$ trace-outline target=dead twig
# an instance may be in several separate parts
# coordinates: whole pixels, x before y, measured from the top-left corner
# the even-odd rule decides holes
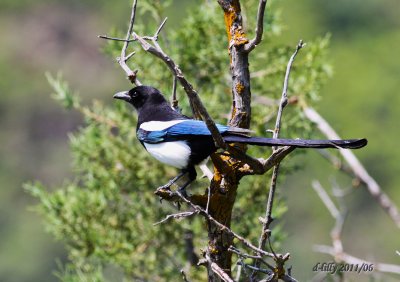
[[[128,67],[126,63],[127,63],[128,59],[132,57],[134,53],[132,53],[128,56],[126,56],[126,52],[130,41],[129,42],[133,29],[134,22],[135,20],[136,12],[137,0],[134,0],[132,5],[130,21],[129,25],[124,44],[121,50],[121,55],[117,60],[121,67],[125,72],[129,80],[136,85],[141,85],[140,81],[136,78],[137,71],[133,71]]]
[[[179,219],[192,216],[193,215],[197,213],[195,212],[183,212],[179,213],[171,214],[168,215],[162,220],[153,224],[154,226],[157,225],[161,224],[171,219]]]
[[[391,264],[381,263],[369,261],[355,257],[344,252],[338,254],[333,247],[324,245],[314,245],[314,250],[318,252],[328,254],[336,258],[338,261],[343,262],[350,264],[356,265],[361,271],[369,271],[367,272],[376,271],[386,273],[400,274],[400,266]],[[368,270],[362,267],[369,267]]]
[[[261,42],[263,33],[264,25],[264,19],[265,9],[267,2],[267,0],[260,0],[259,2],[257,16],[257,22],[256,31],[255,29],[256,34],[254,38],[243,47],[246,52],[250,52]]]
[[[207,254],[205,257],[206,260],[213,272],[217,274],[223,281],[228,282],[234,282],[234,280],[219,266],[218,265],[218,264],[214,262],[213,263],[211,259]]]
[[[318,181],[314,180],[312,183],[312,186],[332,216],[335,220],[335,225],[331,232],[332,243],[335,250],[335,252],[339,254],[343,252],[343,244],[341,238],[341,236],[347,212],[343,210],[339,210],[335,205],[325,190],[322,186]]]
[[[362,182],[367,188],[368,192],[375,198],[380,206],[384,209],[394,222],[399,229],[400,227],[400,214],[398,209],[394,203],[390,199],[382,190],[378,183],[372,178],[364,167],[351,150],[342,150],[338,150],[352,171],[352,175]],[[316,124],[321,132],[330,139],[341,139],[338,135],[325,119],[320,115],[314,109],[310,107],[304,107],[303,111],[305,115],[308,119]]]
[[[277,183],[277,179],[279,172],[279,166],[280,162],[275,164],[272,176],[269,193],[267,201],[266,208],[265,218],[263,222],[258,248],[264,249],[266,242],[270,236],[269,227],[273,220],[272,215],[272,211],[275,195]],[[291,68],[295,58],[299,51],[303,48],[304,44],[301,39],[296,47],[295,51],[291,56],[287,65],[283,86],[282,94],[277,115],[274,132],[273,134],[273,138],[278,138],[280,131],[282,115],[284,109],[288,102],[287,93],[288,86]],[[260,265],[260,263],[257,259],[255,262],[255,266],[257,269]],[[273,147],[274,154],[278,149],[277,147]],[[253,271],[252,278],[254,278],[257,272]]]
[[[400,266],[398,265],[379,263],[369,261],[352,256],[344,252],[343,244],[341,238],[342,233],[346,215],[345,211],[340,211],[335,205],[327,193],[323,188],[321,184],[317,181],[313,181],[312,186],[319,196],[336,222],[334,227],[331,232],[332,242],[333,246],[319,245],[314,246],[315,251],[328,254],[334,257],[337,262],[344,262],[349,264],[356,265],[359,271],[367,272],[376,271],[390,273],[400,274]]]
[[[213,218],[210,214],[206,212],[206,210],[199,206],[195,204],[191,201],[185,197],[178,191],[173,191],[165,189],[166,190],[161,192],[164,194],[169,194],[170,198],[175,200],[179,198],[184,202],[190,206],[196,212],[203,216],[208,220],[214,223],[221,231],[225,231],[229,234],[234,237],[244,245],[260,255],[270,257],[274,257],[274,255],[273,254],[260,249],[255,246],[243,237],[236,233],[226,226],[222,224]]]
[[[183,281],[185,282],[189,282],[189,280],[188,280],[185,272],[182,268],[180,271],[180,272],[182,276]]]

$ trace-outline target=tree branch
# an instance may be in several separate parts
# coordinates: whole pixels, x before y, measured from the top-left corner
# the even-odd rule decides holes
[[[312,182],[312,186],[313,188],[316,192],[331,214],[333,218],[338,218],[340,215],[339,211],[327,193],[323,188],[319,181],[315,180]]]
[[[257,25],[255,30],[256,34],[254,38],[248,43],[244,46],[244,50],[247,52],[251,52],[262,40],[264,23],[264,19],[265,9],[267,2],[267,0],[260,0],[259,3],[257,15]]]
[[[335,225],[331,232],[331,236],[333,247],[338,254],[343,252],[343,245],[341,237],[346,216],[346,212],[338,210],[329,196],[322,186],[318,181],[313,181],[312,186],[313,188],[335,220]]]
[[[262,230],[260,235],[258,248],[263,249],[265,248],[266,241],[270,238],[270,232],[269,227],[273,220],[272,216],[272,212],[274,200],[277,184],[277,179],[279,172],[279,167],[280,161],[275,166],[272,175],[268,198],[266,206],[265,218],[263,222]],[[290,74],[291,68],[295,58],[299,51],[304,45],[301,39],[296,47],[295,51],[290,58],[287,66],[283,86],[282,94],[277,115],[274,132],[273,134],[273,138],[278,138],[279,136],[281,124],[282,114],[285,107],[288,101],[287,96],[287,92]],[[259,267],[261,261],[255,261],[255,267]],[[252,278],[255,278],[256,272],[252,272]],[[277,147],[273,147],[274,154],[278,149]]]
[[[274,257],[274,254],[264,251],[258,248],[251,243],[243,237],[233,231],[228,227],[219,222],[215,219],[204,209],[200,206],[195,204],[190,200],[182,195],[179,191],[173,191],[166,189],[162,189],[162,191],[157,191],[156,193],[158,196],[157,192],[164,194],[168,194],[170,198],[176,199],[178,198],[193,208],[194,212],[199,214],[203,216],[208,220],[212,222],[219,227],[220,231],[225,231],[240,241],[245,246],[262,255],[270,257]]]
[[[124,44],[121,51],[121,55],[117,60],[121,67],[125,72],[128,78],[131,82],[132,83],[136,85],[141,85],[140,81],[136,78],[137,71],[132,71],[126,64],[128,60],[132,55],[128,57],[126,56],[126,52],[130,41],[129,40],[131,36],[135,19],[136,13],[137,0],[134,0],[132,5],[130,21]]]
[[[371,195],[376,199],[380,206],[384,209],[394,222],[399,229],[400,227],[400,214],[397,207],[390,199],[381,189],[378,183],[372,178],[364,167],[357,158],[352,151],[348,150],[343,150],[339,150],[339,151],[351,169],[354,176],[358,179],[364,184]],[[316,124],[321,132],[330,139],[341,139],[338,135],[334,130],[323,117],[316,112],[313,108],[309,107],[304,107],[303,111],[305,115],[308,119]]]
[[[170,219],[179,219],[192,216],[193,215],[197,213],[195,212],[182,212],[180,213],[170,214],[168,215],[162,220],[153,224],[154,225],[158,225],[163,223],[169,220]]]
[[[180,272],[182,276],[183,281],[185,282],[189,282],[189,280],[188,280],[185,272],[182,268],[180,271]]]
[[[336,261],[356,265],[360,268],[361,272],[366,270],[362,266],[371,266],[368,268],[368,272],[375,271],[391,273],[400,274],[400,266],[398,265],[387,264],[370,262],[350,255],[344,252],[343,245],[341,238],[342,233],[346,215],[346,211],[339,211],[333,203],[329,196],[318,181],[313,181],[312,186],[319,196],[336,222],[334,227],[331,232],[331,235],[333,247],[329,246],[322,245],[318,245],[314,246],[314,250],[318,252],[329,254],[334,257]]]
[[[328,254],[334,257],[338,260],[345,263],[357,265],[360,267],[363,265],[372,265],[372,270],[377,271],[384,273],[387,273],[400,274],[400,266],[391,264],[373,262],[358,258],[348,254],[344,252],[340,253],[336,253],[335,249],[332,247],[324,245],[316,245],[315,247],[314,245],[314,250],[318,252]]]
[[[281,124],[282,113],[288,102],[287,93],[290,74],[292,65],[294,61],[294,60],[298,53],[305,45],[301,39],[296,47],[295,51],[290,58],[288,63],[287,66],[284,81],[282,93],[276,120],[273,138],[278,138],[279,136]]]
[[[214,273],[218,275],[223,281],[228,282],[234,282],[234,280],[216,263],[212,261],[210,257],[207,254],[205,257],[207,262]]]

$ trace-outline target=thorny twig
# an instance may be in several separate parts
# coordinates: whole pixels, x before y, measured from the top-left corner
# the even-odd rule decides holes
[[[330,255],[334,257],[339,261],[341,262],[345,262],[349,264],[357,265],[360,267],[364,265],[370,266],[371,264],[371,269],[378,272],[387,273],[400,274],[400,266],[398,265],[382,263],[375,262],[369,261],[355,257],[344,252],[338,254],[333,247],[324,245],[316,245],[315,247],[314,245],[314,250],[321,253],[325,253]]]
[[[352,170],[352,175],[354,176],[365,185],[370,194],[376,199],[379,204],[388,214],[394,222],[399,229],[400,227],[400,214],[398,209],[394,203],[390,199],[381,189],[378,183],[371,177],[367,171],[354,154],[354,153],[349,150],[342,150],[338,150]],[[334,130],[323,117],[316,112],[313,108],[309,107],[304,107],[303,111],[305,115],[308,119],[316,124],[321,132],[330,139],[341,139],[338,135]]]
[[[195,212],[182,212],[180,213],[170,214],[168,215],[162,220],[153,224],[154,225],[158,225],[163,223],[169,220],[170,219],[179,219],[192,216],[193,215],[197,213]]]
[[[346,212],[338,210],[331,199],[320,183],[317,181],[313,181],[312,186],[334,219],[335,219],[336,223],[334,227],[331,232],[332,242],[333,246],[319,245],[314,246],[315,251],[328,254],[334,257],[337,262],[344,262],[350,264],[356,265],[364,271],[363,266],[369,267],[367,271],[376,271],[390,273],[400,274],[400,266],[398,265],[379,263],[364,260],[350,255],[344,252],[343,245],[341,237],[345,219]]]
[[[328,210],[331,214],[333,218],[337,218],[340,216],[340,212],[339,211],[327,193],[323,188],[319,181],[314,180],[312,183],[312,186],[313,188],[316,192],[327,208]]]
[[[129,42],[133,29],[136,13],[137,0],[134,0],[133,3],[131,13],[130,21],[124,44],[121,50],[121,55],[117,60],[120,65],[127,75],[130,81],[136,85],[141,85],[140,81],[136,78],[137,71],[133,71],[128,67],[126,63],[127,63],[128,59],[132,57],[134,53],[132,53],[128,56],[126,56],[126,52],[129,44]]]
[[[272,211],[276,188],[278,173],[279,175],[279,161],[275,166],[273,171],[267,203],[265,218],[263,221],[263,224],[261,234],[259,241],[259,248],[264,250],[266,242],[270,236],[269,227],[273,220],[272,215]],[[287,65],[283,86],[282,94],[277,115],[273,137],[278,139],[280,131],[282,114],[284,109],[287,104],[288,100],[287,95],[288,84],[290,75],[291,68],[294,60],[299,51],[304,47],[304,43],[301,39],[296,47],[296,48]],[[260,262],[256,260],[255,267],[259,267]],[[256,274],[256,271],[253,271],[252,278],[254,278]],[[278,149],[274,146],[273,150],[275,151]]]
[[[174,110],[179,112],[179,105],[178,105],[179,103],[177,99],[176,91],[177,89],[177,80],[176,76],[174,76],[173,81],[172,94],[171,105]]]
[[[333,202],[325,190],[322,186],[318,181],[313,181],[312,186],[315,191],[329,211],[336,222],[334,227],[331,232],[331,237],[334,249],[336,253],[343,253],[343,244],[341,238],[341,236],[346,216],[346,211],[338,209]]]
[[[267,0],[260,0],[259,3],[257,15],[257,19],[256,34],[254,38],[248,43],[243,47],[246,52],[250,52],[261,42],[263,33],[264,19],[265,9],[267,2]]]
[[[228,282],[234,282],[234,280],[216,263],[212,261],[210,257],[207,255],[205,255],[205,258],[206,260],[213,272],[217,274],[223,281]]]
[[[278,138],[280,131],[282,114],[284,109],[288,102],[287,94],[288,88],[289,79],[292,65],[294,61],[294,60],[298,53],[305,45],[301,39],[296,47],[295,51],[290,58],[288,63],[287,66],[284,80],[283,89],[280,102],[274,131],[273,138]]]
[[[225,231],[229,234],[234,237],[238,240],[244,245],[260,255],[266,256],[269,257],[274,257],[274,255],[273,254],[260,249],[255,246],[243,237],[233,231],[228,227],[222,224],[213,218],[210,214],[206,212],[206,210],[199,206],[195,204],[191,201],[185,197],[178,191],[173,191],[165,189],[161,190],[163,191],[157,191],[156,194],[169,194],[172,199],[176,199],[176,197],[178,197],[184,202],[194,209],[194,211],[205,217],[208,220],[212,222],[217,226],[218,226],[221,231]]]
[[[274,270],[274,267],[263,259],[263,257],[258,255],[252,255],[244,253],[243,253],[238,249],[233,246],[231,246],[228,248],[228,252],[229,251],[236,254],[240,257],[245,258],[257,259],[259,260],[269,268],[272,270]]]
[[[182,268],[180,271],[180,272],[182,276],[183,281],[185,282],[189,282],[189,280],[188,280],[185,272]]]

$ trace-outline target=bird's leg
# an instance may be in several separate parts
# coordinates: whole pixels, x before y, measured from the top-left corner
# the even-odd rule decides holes
[[[157,188],[157,190],[160,190],[169,189],[171,185],[172,185],[183,176],[188,172],[185,168],[184,170],[181,171],[177,176],[172,179],[166,184]]]
[[[189,180],[182,186],[177,190],[186,198],[188,197],[187,193],[186,192],[186,187],[196,179],[197,175],[196,171],[194,167],[195,166],[189,167],[187,170],[189,176]]]

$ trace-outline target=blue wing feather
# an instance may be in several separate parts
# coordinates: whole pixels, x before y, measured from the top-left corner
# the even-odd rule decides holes
[[[174,125],[170,127],[163,130],[151,131],[146,131],[140,128],[137,132],[137,137],[140,141],[153,144],[163,142],[178,140],[183,136],[193,135],[196,136],[210,136],[211,134],[206,125],[203,121],[193,120],[187,120]],[[218,130],[221,133],[228,131],[229,127],[224,125],[216,124]]]
[[[205,122],[197,120],[189,120],[178,124],[174,125],[169,128],[165,129],[166,132],[168,136],[193,135],[207,135],[207,136],[211,135],[210,131],[209,131]],[[220,133],[222,133],[226,132],[229,128],[228,126],[220,125],[221,124],[216,124],[217,128],[218,129]]]

